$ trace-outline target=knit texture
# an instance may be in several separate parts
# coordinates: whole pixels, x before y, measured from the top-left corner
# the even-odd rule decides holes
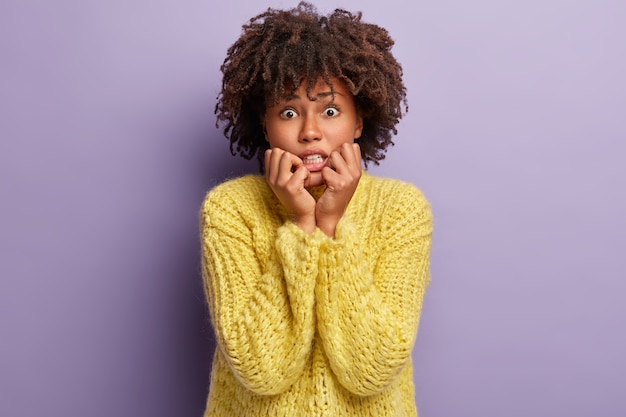
[[[365,172],[332,240],[318,229],[309,236],[290,221],[285,210],[261,176],[245,176],[216,186],[207,196],[201,210],[201,228],[204,285],[218,344],[214,358],[205,417],[287,416],[291,417],[310,416],[416,416],[411,358],[424,294],[429,282],[429,258],[432,228],[431,210],[423,195],[412,185],[395,180],[373,177]],[[313,191],[318,198],[323,189]]]

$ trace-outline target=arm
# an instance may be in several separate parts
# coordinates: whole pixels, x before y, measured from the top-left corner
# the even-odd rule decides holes
[[[336,240],[327,239],[320,249],[319,281],[316,288],[318,326],[320,337],[334,373],[344,387],[355,394],[368,395],[380,392],[393,381],[408,361],[415,341],[424,292],[429,282],[429,254],[431,241],[432,221],[429,205],[414,187],[403,184],[403,189],[387,202],[381,216],[384,224],[376,225],[370,222],[368,227],[377,227],[380,231],[373,235],[374,243],[367,248],[361,240],[354,224],[346,217],[337,225]],[[377,251],[367,258],[363,255],[366,250]]]
[[[255,242],[248,224],[239,212],[237,202],[230,199],[225,191],[218,199],[209,194],[201,212],[201,226],[203,254],[202,260],[205,289],[218,342],[218,346],[238,379],[247,388],[259,394],[276,394],[285,390],[296,380],[303,370],[310,351],[315,328],[314,303],[314,288],[317,272],[319,245],[316,241],[319,232],[309,236],[291,222],[279,227],[276,240],[263,249]]]

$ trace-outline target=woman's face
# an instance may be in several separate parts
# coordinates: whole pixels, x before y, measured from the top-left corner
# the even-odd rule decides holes
[[[266,138],[271,148],[280,148],[301,158],[305,166],[311,173],[320,172],[327,162],[330,153],[338,149],[345,143],[353,143],[356,138],[360,137],[363,126],[363,119],[357,112],[353,95],[342,82],[336,79],[331,79],[334,89],[332,94],[329,86],[320,78],[310,92],[312,100],[307,97],[306,90],[306,82],[301,83],[300,87],[291,95],[287,95],[275,105],[267,107],[263,122]]]

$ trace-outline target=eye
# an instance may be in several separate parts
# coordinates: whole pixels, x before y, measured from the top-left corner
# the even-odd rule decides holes
[[[282,118],[289,119],[293,118],[297,116],[297,113],[292,109],[286,109],[282,111],[281,111],[280,115]]]
[[[335,107],[328,107],[323,112],[325,116],[330,117],[334,117],[338,115],[339,114],[339,110]]]

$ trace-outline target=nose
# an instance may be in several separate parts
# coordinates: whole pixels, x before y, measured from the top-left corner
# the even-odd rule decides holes
[[[318,123],[314,115],[309,116],[305,116],[303,119],[303,123],[302,128],[299,135],[299,142],[308,142],[319,141],[321,138],[321,132],[319,128]]]

